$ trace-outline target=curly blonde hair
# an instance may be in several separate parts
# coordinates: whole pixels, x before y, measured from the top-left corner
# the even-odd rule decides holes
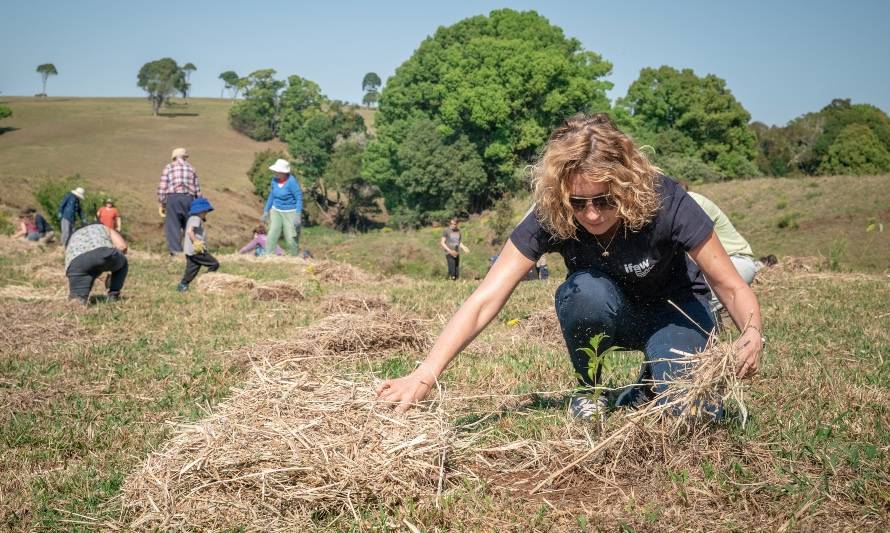
[[[533,191],[538,217],[543,226],[555,236],[562,239],[575,238],[577,229],[569,199],[571,192],[571,179],[577,175],[596,183],[606,183],[617,206],[617,217],[632,231],[638,230],[653,219],[660,203],[656,185],[660,172],[636,146],[630,138],[618,129],[607,114],[600,113],[593,115],[578,114],[569,118],[553,131],[539,160],[531,167]]]

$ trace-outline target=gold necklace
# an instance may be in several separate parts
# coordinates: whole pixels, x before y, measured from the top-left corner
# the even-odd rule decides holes
[[[608,249],[611,245],[616,235],[618,230],[616,226],[611,238],[608,243],[604,247],[599,240],[596,234],[593,235],[597,243],[603,251],[601,255],[603,257],[609,257],[609,253]]]

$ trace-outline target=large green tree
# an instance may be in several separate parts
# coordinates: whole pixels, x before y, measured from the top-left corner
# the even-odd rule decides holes
[[[224,84],[223,89],[221,89],[221,98],[222,98],[225,90],[231,90],[233,101],[237,96],[238,86],[241,79],[235,71],[228,70],[222,73],[218,77],[218,79],[222,80]]]
[[[379,91],[382,81],[378,74],[374,72],[367,72],[363,78],[362,83],[362,89],[365,93],[363,100],[363,104],[372,108],[379,100]]]
[[[504,192],[516,187],[515,167],[531,159],[545,141],[550,130],[561,120],[579,111],[600,111],[610,108],[605,92],[613,86],[602,78],[611,72],[611,64],[595,53],[583,50],[579,41],[565,36],[563,31],[535,12],[520,12],[505,9],[463,20],[451,26],[439,28],[433,36],[425,39],[411,57],[398,68],[382,91],[375,126],[378,135],[366,148],[364,176],[384,189],[389,209],[403,207],[409,210],[446,208],[426,202],[404,203],[424,194],[400,176],[420,176],[421,172],[409,165],[429,166],[398,147],[412,141],[411,132],[418,132],[417,124],[434,124],[435,134],[444,146],[470,147],[484,167],[484,185],[468,194],[461,189],[448,192],[466,200],[458,210],[475,210],[486,207]],[[392,187],[409,187],[416,192],[394,191]],[[423,179],[423,183],[434,186],[429,180]],[[456,209],[452,201],[447,209]]]
[[[174,60],[170,58],[163,58],[143,64],[137,76],[137,85],[147,93],[152,105],[153,114],[157,116],[162,105],[166,103],[173,94],[181,91],[185,82],[184,73]]]
[[[890,153],[878,137],[867,124],[850,124],[842,129],[836,136],[833,142],[826,152],[818,170],[820,174],[865,175],[881,174],[890,171]]]
[[[54,76],[58,74],[56,67],[51,63],[45,63],[47,64],[42,64],[37,67],[36,70],[41,76],[43,89],[41,94],[46,97],[46,84],[49,76]]]
[[[759,174],[754,162],[756,155],[756,134],[747,126],[751,116],[735,98],[722,79],[713,75],[699,77],[690,69],[679,70],[668,66],[657,68],[645,68],[641,70],[639,78],[631,84],[625,97],[616,101],[616,116],[618,121],[634,135],[636,142],[653,146],[656,152],[656,161],[673,159],[692,158],[712,166],[725,176],[732,177]]]

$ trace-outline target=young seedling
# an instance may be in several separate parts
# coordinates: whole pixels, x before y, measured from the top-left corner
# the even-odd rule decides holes
[[[604,388],[597,383],[597,378],[600,368],[608,371],[607,362],[607,357],[615,352],[622,351],[623,348],[616,346],[612,346],[600,352],[600,346],[605,339],[609,337],[605,332],[595,335],[589,339],[589,343],[590,347],[585,347],[577,349],[589,357],[587,369],[587,376],[590,382],[596,384],[594,388],[594,392],[601,392]]]

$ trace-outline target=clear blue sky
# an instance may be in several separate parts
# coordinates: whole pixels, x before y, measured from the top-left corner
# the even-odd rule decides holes
[[[874,104],[890,112],[890,0],[868,0],[844,2],[818,0],[728,1],[522,1],[500,2],[464,0],[377,2],[334,0],[323,2],[275,1],[201,1],[0,0],[4,22],[0,37],[0,91],[7,95],[31,95],[41,90],[37,64],[54,62],[60,74],[49,79],[48,94],[63,96],[140,96],[135,76],[143,63],[166,56],[198,66],[192,78],[194,96],[220,96],[219,72],[232,69],[242,75],[259,68],[274,67],[282,78],[294,73],[318,82],[329,97],[356,102],[362,98],[360,83],[365,71],[376,71],[384,80],[439,26],[504,7],[535,10],[614,64],[610,98],[622,96],[643,67],[666,65],[693,68],[699,76],[710,72],[721,77],[756,120],[779,125],[805,112],[818,110],[836,96]]]

